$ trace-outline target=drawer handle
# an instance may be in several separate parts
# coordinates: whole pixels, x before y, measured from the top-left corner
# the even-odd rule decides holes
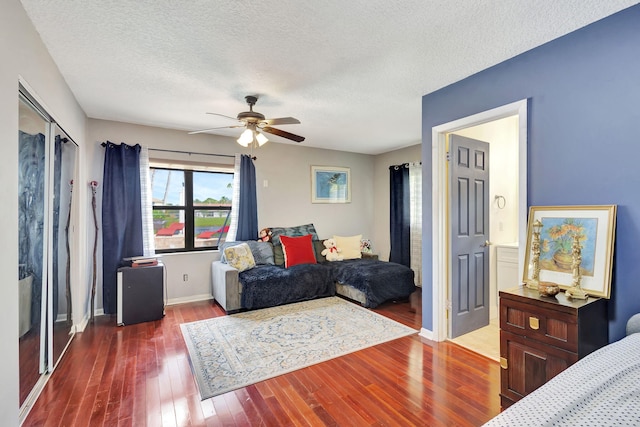
[[[508,369],[508,360],[506,358],[502,357],[500,357],[500,367],[503,369]]]
[[[529,317],[529,324],[530,328],[534,330],[538,330],[539,328],[539,319],[535,317]]]

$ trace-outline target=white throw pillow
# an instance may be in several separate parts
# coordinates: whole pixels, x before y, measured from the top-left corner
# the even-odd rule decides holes
[[[351,259],[358,259],[362,257],[360,246],[362,235],[351,236],[347,237],[334,235],[333,238],[336,242],[336,247],[341,250],[340,254],[342,255],[344,260]]]
[[[250,269],[256,266],[255,260],[248,244],[246,243],[241,243],[241,244],[225,248],[224,253],[227,263],[231,266],[236,269],[240,272]]]

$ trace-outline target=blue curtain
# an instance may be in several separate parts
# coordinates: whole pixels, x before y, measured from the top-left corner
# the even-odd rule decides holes
[[[236,241],[249,240],[256,240],[258,236],[257,203],[256,192],[256,183],[255,168],[252,159],[249,155],[242,155],[240,163],[240,187],[239,202],[238,223],[236,237]]]
[[[140,145],[130,146],[123,143],[119,145],[106,141],[102,196],[102,225],[103,247],[103,305],[105,314],[116,314],[117,292],[116,279],[117,269],[123,265],[123,258],[143,255],[143,237],[141,207],[140,168]]]
[[[390,167],[390,242],[391,248],[389,261],[399,263],[410,267],[411,262],[410,249],[410,202],[409,173],[408,164],[404,164]]]

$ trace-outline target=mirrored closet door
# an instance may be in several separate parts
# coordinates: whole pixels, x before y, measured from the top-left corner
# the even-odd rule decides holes
[[[72,319],[71,276],[71,248],[70,241],[72,208],[77,146],[59,126],[53,123],[53,176],[52,182],[53,198],[52,215],[51,266],[52,270],[48,288],[51,303],[48,307],[48,319],[49,331],[47,335],[53,338],[49,341],[50,346],[47,353],[53,355],[47,359],[49,364],[48,369],[52,370],[62,354],[71,337],[73,324]]]
[[[19,97],[19,132],[18,136],[19,154],[19,263],[18,268],[19,306],[19,362],[20,378],[19,401],[22,408],[28,402],[41,382],[42,375],[52,371],[72,336],[71,276],[70,271],[72,256],[69,235],[72,222],[73,182],[75,171],[77,146],[21,86]]]
[[[43,284],[46,271],[44,263],[45,181],[45,157],[46,150],[45,137],[49,132],[49,125],[43,116],[21,97],[19,109],[19,216],[19,342],[20,398],[21,405],[36,384],[44,370],[42,342],[44,337],[42,333]]]

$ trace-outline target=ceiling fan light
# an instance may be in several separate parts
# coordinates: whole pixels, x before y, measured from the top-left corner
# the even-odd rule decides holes
[[[264,133],[258,132],[256,136],[257,141],[259,146],[261,146],[268,142],[268,138],[263,134]]]
[[[253,134],[252,130],[248,129],[246,129],[237,140],[238,144],[239,144],[244,147],[248,147],[250,143],[254,142],[253,141]]]

